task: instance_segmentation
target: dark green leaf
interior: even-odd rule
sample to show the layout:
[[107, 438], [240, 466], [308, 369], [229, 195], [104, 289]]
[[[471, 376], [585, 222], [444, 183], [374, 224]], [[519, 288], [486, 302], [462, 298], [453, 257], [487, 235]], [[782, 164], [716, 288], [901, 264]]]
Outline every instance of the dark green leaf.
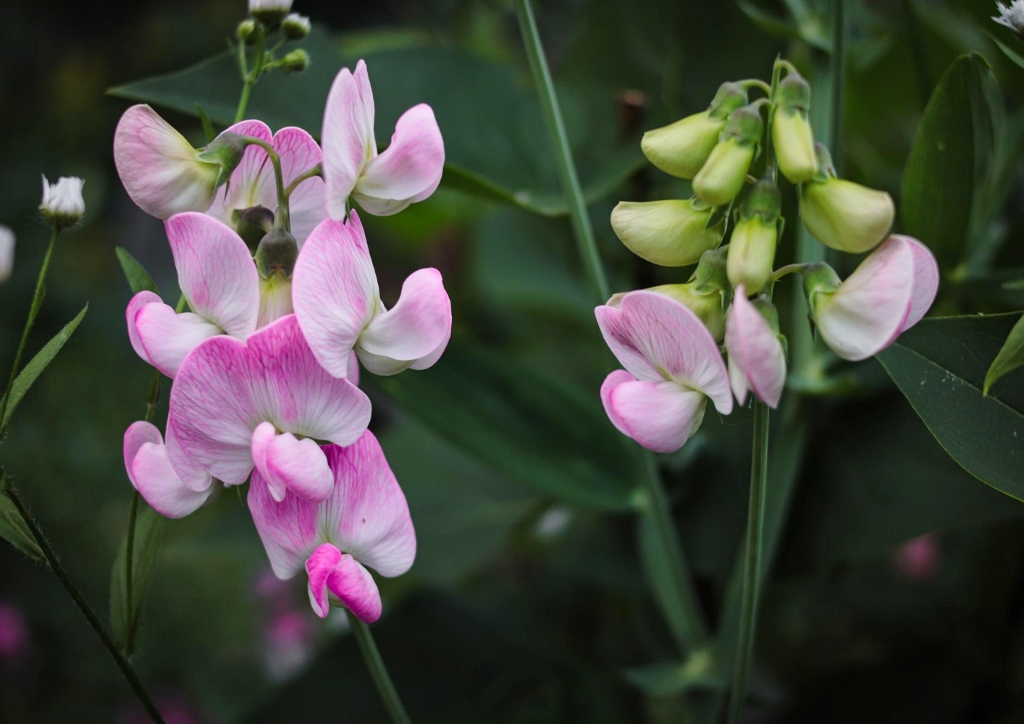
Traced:
[[131, 289], [135, 294], [145, 290], [159, 294], [158, 288], [151, 276], [141, 263], [122, 247], [117, 247], [115, 251], [120, 264]]
[[122, 542], [111, 573], [110, 604], [111, 632], [120, 649], [127, 655], [131, 655], [137, 648], [142, 604], [147, 584], [158, 555], [164, 527], [164, 518], [147, 506], [137, 516], [133, 548], [132, 587], [130, 601], [126, 585], [127, 536]]
[[1024, 69], [1024, 57], [1016, 50], [1011, 48], [993, 36], [990, 36], [992, 40], [1008, 59], [1019, 67]]
[[987, 396], [992, 385], [1004, 375], [1024, 365], [1024, 316], [1014, 326], [997, 356], [989, 368], [984, 381], [983, 392]]
[[944, 268], [950, 269], [964, 259], [971, 240], [973, 217], [986, 193], [987, 179], [1002, 110], [998, 87], [987, 63], [980, 55], [970, 54], [956, 59], [947, 70], [931, 97], [916, 135], [903, 177], [902, 200], [902, 217], [905, 231], [921, 240], [933, 250]]
[[545, 494], [552, 495], [577, 504], [606, 509], [627, 509], [634, 505], [636, 488], [643, 472], [635, 445], [615, 430], [605, 416], [596, 395], [583, 396], [556, 381], [470, 343], [453, 339], [440, 362], [426, 372], [409, 372], [393, 377], [372, 377], [372, 384], [389, 394], [408, 411], [441, 435], [504, 474]]
[[683, 693], [693, 688], [721, 688], [726, 680], [714, 669], [710, 655], [706, 652], [698, 652], [684, 663], [674, 662], [667, 662], [629, 668], [622, 672], [625, 679], [638, 688], [653, 696], [669, 696]]
[[943, 448], [972, 475], [1011, 497], [1024, 501], [1024, 388], [1016, 387], [987, 397], [983, 395], [984, 382], [988, 369], [1019, 319], [1019, 314], [938, 318], [924, 320], [877, 357]]
[[25, 394], [70, 338], [84, 317], [88, 309], [87, 304], [81, 312], [39, 351], [22, 370], [15, 379], [12, 387], [11, 396], [4, 418], [0, 423], [0, 430], [6, 429], [7, 425]]
[[33, 538], [29, 529], [17, 508], [7, 495], [0, 493], [0, 536], [26, 555], [40, 562], [46, 562], [43, 553]]

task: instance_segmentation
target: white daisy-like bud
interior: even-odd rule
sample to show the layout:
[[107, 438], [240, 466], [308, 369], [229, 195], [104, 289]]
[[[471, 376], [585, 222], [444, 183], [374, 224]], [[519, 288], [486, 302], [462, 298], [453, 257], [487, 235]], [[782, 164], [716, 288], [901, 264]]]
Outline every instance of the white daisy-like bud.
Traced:
[[81, 219], [85, 212], [85, 205], [82, 193], [84, 182], [80, 177], [61, 177], [56, 183], [51, 185], [44, 175], [42, 178], [43, 188], [42, 202], [39, 208], [47, 222], [59, 229], [73, 225]]
[[250, 14], [262, 22], [268, 25], [273, 25], [282, 20], [291, 10], [293, 0], [249, 0], [249, 10]]
[[294, 40], [299, 40], [308, 36], [311, 30], [311, 22], [309, 18], [295, 13], [291, 13], [285, 17], [282, 23], [282, 31], [287, 38]]
[[1007, 6], [997, 2], [997, 7], [1000, 15], [991, 17], [994, 21], [1009, 28], [1022, 37], [1024, 37], [1024, 0], [1012, 0], [1011, 4]]
[[10, 277], [13, 267], [14, 256], [15, 236], [12, 230], [6, 226], [0, 225], [0, 283], [4, 282]]

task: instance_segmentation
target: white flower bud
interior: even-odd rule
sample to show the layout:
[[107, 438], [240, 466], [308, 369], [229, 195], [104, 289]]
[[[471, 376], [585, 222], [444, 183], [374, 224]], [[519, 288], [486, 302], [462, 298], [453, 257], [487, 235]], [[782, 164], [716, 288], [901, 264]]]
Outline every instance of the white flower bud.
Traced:
[[273, 25], [282, 20], [291, 10], [293, 0], [249, 0], [249, 13], [262, 22], [268, 25]]
[[6, 281], [11, 275], [13, 267], [14, 256], [15, 236], [12, 230], [6, 226], [0, 225], [0, 283]]
[[1011, 29], [1019, 36], [1024, 37], [1024, 0], [1013, 0], [1009, 6], [996, 2], [1000, 15], [992, 17], [995, 22]]
[[51, 185], [44, 175], [42, 178], [43, 188], [42, 202], [39, 208], [46, 220], [53, 226], [59, 229], [73, 225], [81, 219], [85, 212], [85, 205], [82, 193], [84, 181], [76, 177], [61, 177], [56, 184]]
[[287, 38], [294, 40], [299, 40], [308, 36], [311, 30], [311, 23], [309, 18], [295, 13], [291, 13], [285, 17], [282, 23], [282, 31]]

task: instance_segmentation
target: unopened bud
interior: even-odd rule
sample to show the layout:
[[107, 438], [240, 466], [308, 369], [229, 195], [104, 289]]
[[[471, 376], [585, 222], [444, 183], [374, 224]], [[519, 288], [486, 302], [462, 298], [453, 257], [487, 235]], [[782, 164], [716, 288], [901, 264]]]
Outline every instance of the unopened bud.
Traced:
[[249, 0], [249, 11], [252, 16], [269, 27], [279, 23], [290, 11], [294, 0]]
[[256, 21], [251, 18], [247, 18], [240, 22], [236, 29], [236, 36], [239, 42], [244, 43], [248, 43], [256, 31], [257, 25]]
[[685, 305], [698, 316], [708, 329], [711, 334], [717, 341], [721, 341], [725, 333], [725, 323], [726, 317], [723, 302], [723, 291], [713, 289], [705, 291], [698, 291], [696, 282], [690, 282], [683, 284], [669, 284], [657, 286], [648, 290], [666, 295]]
[[690, 280], [696, 284], [695, 288], [702, 293], [713, 291], [723, 292], [730, 287], [727, 275], [727, 261], [728, 247], [720, 247], [706, 252], [701, 257], [695, 270]]
[[825, 181], [812, 181], [801, 185], [800, 211], [803, 222], [810, 233], [822, 243], [831, 248], [850, 253], [860, 253], [870, 250], [885, 238], [894, 220], [895, 208], [892, 198], [885, 192], [868, 188], [852, 182], [828, 176]]
[[81, 219], [85, 212], [85, 205], [82, 192], [84, 181], [76, 177], [61, 177], [56, 184], [50, 184], [44, 175], [42, 181], [43, 194], [41, 204], [39, 208], [43, 216], [50, 225], [59, 230], [73, 225]]
[[261, 206], [256, 206], [251, 208], [237, 209], [232, 212], [232, 218], [236, 231], [251, 249], [256, 249], [265, 236], [274, 229], [274, 213], [268, 208]]
[[280, 61], [282, 69], [287, 73], [304, 71], [308, 67], [310, 58], [308, 52], [302, 49], [296, 49], [286, 54]]
[[295, 13], [291, 13], [285, 17], [282, 23], [282, 31], [286, 38], [293, 40], [301, 40], [308, 36], [311, 30], [311, 23], [309, 18]]
[[728, 255], [727, 270], [730, 283], [735, 287], [743, 286], [748, 294], [756, 294], [767, 284], [772, 275], [778, 228], [777, 222], [765, 223], [760, 216], [755, 215], [748, 219], [739, 221], [734, 227], [728, 247]]
[[840, 288], [841, 281], [835, 271], [827, 264], [823, 262], [816, 262], [805, 267], [803, 271], [804, 289], [812, 318], [816, 317], [818, 308]]
[[286, 278], [290, 278], [298, 255], [298, 246], [294, 237], [286, 230], [279, 228], [275, 228], [264, 236], [259, 245], [255, 255], [255, 260], [258, 272], [263, 279], [269, 279], [276, 273], [280, 273]]
[[611, 213], [611, 226], [627, 248], [642, 258], [652, 263], [664, 266], [683, 266], [697, 262], [705, 251], [715, 248], [720, 244], [724, 234], [724, 223], [711, 223], [713, 210], [695, 199], [685, 200], [665, 200], [649, 202], [620, 202]]
[[745, 180], [756, 154], [763, 130], [763, 121], [757, 107], [747, 106], [735, 111], [729, 118], [719, 143], [715, 146], [707, 160], [693, 180], [693, 192], [707, 204], [717, 207], [730, 203], [742, 190]]
[[779, 169], [788, 180], [795, 184], [803, 183], [815, 177], [817, 166], [812, 129], [808, 117], [810, 98], [810, 86], [799, 74], [792, 72], [778, 84], [775, 101], [776, 107], [772, 124], [772, 136]]

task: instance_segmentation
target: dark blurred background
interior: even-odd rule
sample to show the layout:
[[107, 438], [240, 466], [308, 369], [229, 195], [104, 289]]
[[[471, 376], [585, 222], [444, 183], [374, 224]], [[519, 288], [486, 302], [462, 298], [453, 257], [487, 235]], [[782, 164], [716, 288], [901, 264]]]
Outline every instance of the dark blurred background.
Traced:
[[[762, 619], [750, 722], [1024, 722], [1024, 506], [976, 481], [949, 459], [874, 361], [861, 366], [858, 386], [845, 398], [814, 402], [797, 491]], [[86, 219], [61, 239], [30, 354], [89, 303], [81, 328], [19, 408], [0, 454], [64, 563], [95, 608], [106, 613], [111, 565], [126, 528], [131, 490], [120, 455], [123, 430], [143, 415], [151, 371], [130, 350], [122, 312], [131, 295], [113, 252], [122, 245], [145, 264], [169, 299], [176, 295], [174, 272], [161, 224], [134, 207], [118, 182], [111, 155], [113, 128], [128, 102], [104, 93], [113, 86], [181, 69], [221, 52], [245, 11], [243, 0], [113, 3], [38, 1], [5, 5], [0, 24], [0, 220], [18, 234], [14, 277], [0, 287], [0, 372], [6, 376], [49, 231], [37, 216], [41, 174], [85, 177]], [[639, 567], [634, 516], [588, 510], [529, 485], [529, 470], [495, 469], [416, 418], [370, 379], [376, 430], [409, 500], [419, 539], [419, 559], [410, 574], [385, 586], [385, 616], [373, 630], [415, 721], [558, 722], [688, 721], [679, 693], [631, 683], [625, 669], [672, 658], [672, 646]], [[384, 721], [384, 715], [340, 614], [321, 622], [308, 606], [303, 582], [274, 580], [240, 492], [231, 488], [213, 505], [168, 526], [147, 594], [136, 666], [171, 722]], [[639, 132], [703, 109], [722, 80], [768, 76], [778, 52], [808, 66], [819, 52], [805, 42], [770, 34], [751, 15], [788, 16], [786, 4], [643, 0], [557, 0], [538, 4], [538, 18], [583, 167], [590, 153], [612, 147], [626, 158], [591, 206], [601, 249], [617, 292], [679, 278], [634, 259], [615, 239], [606, 220], [614, 202], [687, 194], [685, 185], [640, 163]], [[567, 220], [480, 198], [445, 184], [435, 196], [394, 218], [367, 223], [386, 302], [410, 270], [430, 264], [443, 270], [455, 309], [456, 337], [594, 398], [612, 363], [597, 332]], [[1024, 76], [988, 39], [1014, 40], [990, 20], [996, 5], [982, 0], [848, 2], [850, 37], [842, 157], [846, 176], [898, 194], [902, 169], [926, 101], [947, 64], [959, 53], [976, 49], [991, 62], [1011, 112], [1019, 107]], [[0, 722], [145, 722], [110, 658], [50, 572], [0, 543]], [[329, 31], [341, 56], [312, 59], [335, 72], [345, 58], [397, 49], [455, 49], [468, 65], [511, 67], [511, 90], [533, 98], [515, 16], [500, 0], [337, 2], [296, 0], [294, 9]], [[710, 411], [701, 434], [665, 463], [668, 483], [706, 610], [716, 619], [745, 523], [750, 414], [743, 411], [722, 421]], [[529, 159], [546, 154], [547, 138], [539, 131], [479, 150], [514, 177], [552, 188], [551, 169], [532, 169]], [[455, 72], [432, 82], [466, 113], [441, 117], [445, 138], [492, 138], [496, 130], [474, 124], [486, 99], [459, 93], [466, 79]], [[999, 219], [1007, 239], [996, 268], [1022, 265], [1020, 173]], [[1020, 309], [1014, 297], [945, 290], [943, 313]], [[166, 111], [166, 117], [201, 144], [196, 119]], [[539, 445], [558, 446], [559, 430], [539, 431]], [[378, 121], [377, 142], [385, 143], [393, 126]]]

